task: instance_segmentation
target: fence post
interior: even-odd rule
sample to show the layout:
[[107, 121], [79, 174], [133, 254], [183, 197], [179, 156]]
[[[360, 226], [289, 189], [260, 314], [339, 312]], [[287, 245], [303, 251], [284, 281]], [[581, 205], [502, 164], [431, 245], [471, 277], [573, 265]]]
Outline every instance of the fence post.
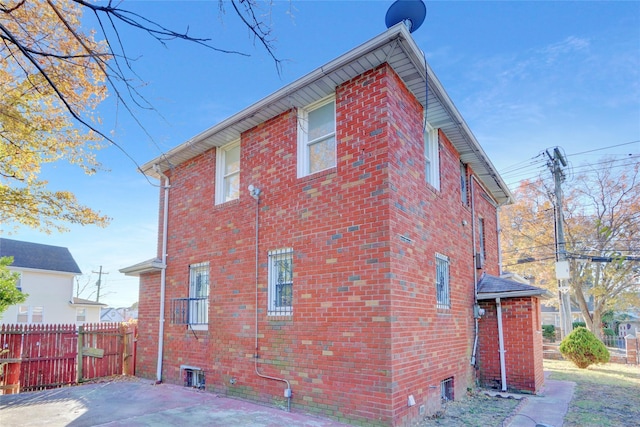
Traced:
[[632, 335], [626, 335], [625, 338], [626, 353], [627, 363], [632, 364], [638, 364], [637, 342], [637, 338]]
[[626, 351], [627, 363], [636, 364], [638, 363], [637, 338], [632, 335], [626, 335], [625, 338], [625, 347]]
[[84, 325], [80, 325], [78, 328], [77, 351], [76, 375], [76, 382], [79, 383], [81, 382], [83, 378], [82, 374], [83, 370], [83, 343], [84, 329]]

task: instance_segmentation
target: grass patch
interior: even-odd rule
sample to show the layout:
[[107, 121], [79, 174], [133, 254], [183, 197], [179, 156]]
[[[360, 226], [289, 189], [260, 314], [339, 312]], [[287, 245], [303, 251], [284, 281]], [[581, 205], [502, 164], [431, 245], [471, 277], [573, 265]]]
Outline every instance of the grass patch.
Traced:
[[593, 365], [585, 369], [579, 369], [572, 362], [555, 360], [544, 360], [545, 371], [550, 371], [550, 378], [555, 380], [572, 381], [576, 383], [574, 394], [564, 421], [564, 427], [612, 427], [636, 425], [640, 419], [640, 370], [639, 366], [616, 364]]

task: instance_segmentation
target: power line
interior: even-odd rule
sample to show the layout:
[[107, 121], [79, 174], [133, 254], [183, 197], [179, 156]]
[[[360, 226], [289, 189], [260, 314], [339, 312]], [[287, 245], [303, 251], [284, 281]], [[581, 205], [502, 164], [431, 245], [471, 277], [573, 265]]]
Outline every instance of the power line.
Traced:
[[569, 154], [569, 156], [573, 156], [591, 153], [593, 152], [606, 150], [612, 148], [629, 145], [637, 143], [640, 143], [640, 140], [634, 140], [636, 141], [632, 141], [624, 143], [608, 146], [590, 150], [582, 152]]

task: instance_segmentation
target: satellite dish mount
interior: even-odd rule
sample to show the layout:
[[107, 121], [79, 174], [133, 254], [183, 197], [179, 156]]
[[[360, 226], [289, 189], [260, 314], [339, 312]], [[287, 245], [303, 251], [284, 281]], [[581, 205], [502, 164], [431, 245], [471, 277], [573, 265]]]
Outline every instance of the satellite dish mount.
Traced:
[[425, 19], [426, 15], [426, 6], [422, 0], [396, 0], [389, 8], [386, 14], [385, 21], [387, 28], [389, 28], [401, 22], [403, 22], [411, 34], [421, 26]]

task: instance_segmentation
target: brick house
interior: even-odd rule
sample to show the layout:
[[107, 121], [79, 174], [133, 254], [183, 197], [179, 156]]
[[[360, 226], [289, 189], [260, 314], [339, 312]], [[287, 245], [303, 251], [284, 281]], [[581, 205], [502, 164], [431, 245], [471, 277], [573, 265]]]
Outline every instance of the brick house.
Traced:
[[406, 28], [401, 23], [142, 166], [143, 172], [161, 180], [158, 257], [120, 270], [140, 277], [138, 375], [276, 405], [303, 407], [305, 411], [369, 425], [407, 425], [440, 408], [442, 397], [462, 396], [476, 382], [476, 285], [482, 273], [500, 275], [496, 208], [512, 200], [509, 191], [432, 71]]

